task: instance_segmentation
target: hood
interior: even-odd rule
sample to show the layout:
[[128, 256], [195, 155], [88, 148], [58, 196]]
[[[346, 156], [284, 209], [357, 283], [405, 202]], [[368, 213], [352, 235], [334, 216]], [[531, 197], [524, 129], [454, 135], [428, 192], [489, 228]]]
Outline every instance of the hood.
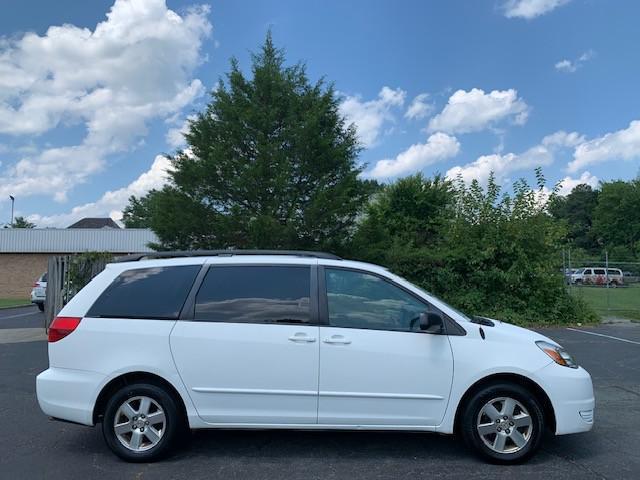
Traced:
[[488, 338], [490, 336], [495, 338], [499, 337], [506, 341], [513, 341], [531, 344], [536, 341], [542, 340], [558, 346], [558, 343], [537, 332], [502, 321], [494, 319], [488, 319], [495, 325], [491, 326], [480, 324], [478, 326], [483, 328]]

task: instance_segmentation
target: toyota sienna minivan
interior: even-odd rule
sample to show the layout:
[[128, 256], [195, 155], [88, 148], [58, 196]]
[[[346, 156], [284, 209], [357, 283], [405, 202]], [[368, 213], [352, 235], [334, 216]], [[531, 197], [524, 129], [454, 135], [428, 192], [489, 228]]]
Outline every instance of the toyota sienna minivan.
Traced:
[[100, 423], [107, 446], [117, 455], [128, 461], [153, 461], [168, 453], [183, 430], [212, 428], [255, 429], [382, 430], [458, 433], [475, 452], [491, 462], [513, 463], [525, 460], [537, 450], [546, 429], [558, 435], [589, 431], [594, 423], [594, 398], [591, 378], [560, 345], [540, 334], [495, 320], [471, 318], [382, 267], [315, 252], [227, 251], [179, 252], [132, 256], [107, 266], [63, 308], [49, 329], [49, 368], [37, 376], [37, 396], [42, 411], [52, 418], [92, 426]]

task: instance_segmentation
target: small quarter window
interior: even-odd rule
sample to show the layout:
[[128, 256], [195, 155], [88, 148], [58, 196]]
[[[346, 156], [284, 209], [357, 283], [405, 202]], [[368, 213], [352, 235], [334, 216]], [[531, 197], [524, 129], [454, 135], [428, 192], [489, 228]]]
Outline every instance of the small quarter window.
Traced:
[[201, 266], [196, 264], [186, 266], [173, 266], [133, 269], [122, 272], [98, 298], [87, 313], [87, 317], [130, 318], [166, 319], [177, 319], [183, 306], [189, 291]]

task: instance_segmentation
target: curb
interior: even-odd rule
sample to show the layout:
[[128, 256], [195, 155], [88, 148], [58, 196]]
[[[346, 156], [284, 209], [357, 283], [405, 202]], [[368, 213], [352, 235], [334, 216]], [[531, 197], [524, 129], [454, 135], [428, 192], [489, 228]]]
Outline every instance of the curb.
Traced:
[[0, 306], [0, 310], [14, 309], [23, 308], [34, 306], [35, 307], [36, 305], [32, 303], [27, 303], [29, 304], [24, 304], [9, 306]]

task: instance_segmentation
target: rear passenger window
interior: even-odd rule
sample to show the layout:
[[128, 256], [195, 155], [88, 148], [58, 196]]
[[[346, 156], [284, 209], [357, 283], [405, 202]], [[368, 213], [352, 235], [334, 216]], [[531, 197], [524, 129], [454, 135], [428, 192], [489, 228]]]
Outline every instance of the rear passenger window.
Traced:
[[187, 266], [175, 266], [134, 269], [122, 272], [104, 292], [100, 295], [87, 314], [88, 317], [133, 318], [166, 319], [177, 319], [201, 265], [189, 265]]
[[218, 322], [263, 323], [310, 323], [310, 268], [306, 266], [212, 266], [206, 275], [196, 297], [195, 320]]
[[605, 270], [603, 269], [594, 269], [594, 274], [597, 275], [605, 275]]

